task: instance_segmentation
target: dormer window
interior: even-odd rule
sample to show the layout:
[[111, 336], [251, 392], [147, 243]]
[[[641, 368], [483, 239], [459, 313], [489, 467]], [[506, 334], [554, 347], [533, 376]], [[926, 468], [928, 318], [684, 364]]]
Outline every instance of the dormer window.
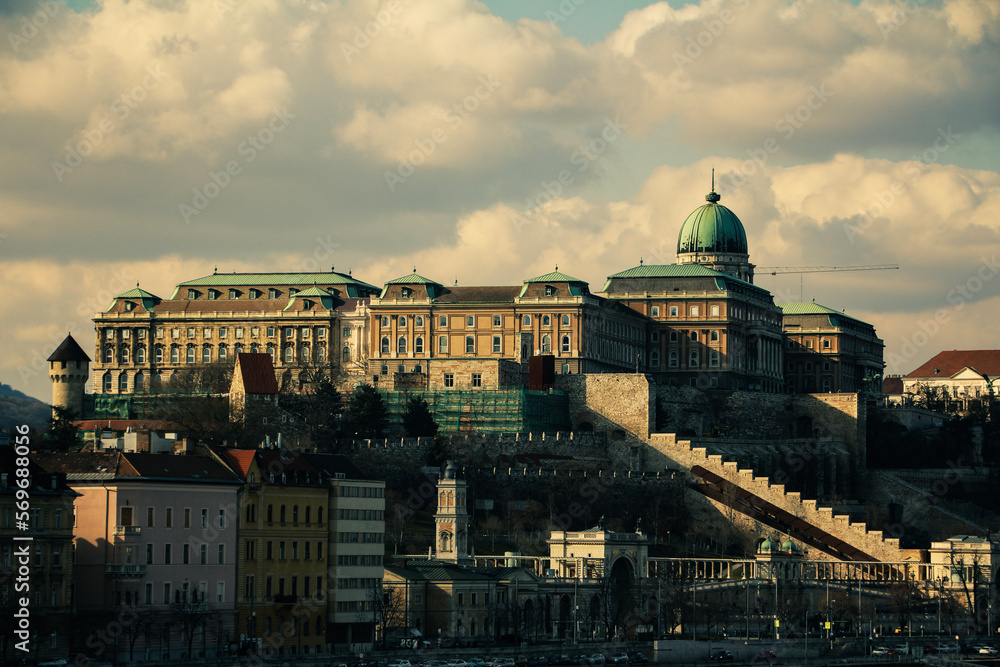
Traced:
[[275, 299], [279, 298], [279, 291], [275, 288], [269, 288], [268, 291], [268, 298], [271, 299]]
[[305, 299], [303, 302], [303, 309], [306, 310], [310, 310], [314, 307], [315, 303], [315, 302], [309, 299]]
[[249, 291], [249, 298], [252, 299], [256, 299], [260, 298], [261, 294], [261, 291], [255, 288], [251, 288]]
[[215, 300], [219, 298], [221, 294], [219, 290], [212, 289], [208, 289], [208, 299], [213, 300]]
[[404, 298], [411, 298], [412, 294], [412, 289], [408, 287], [402, 287], [401, 290], [401, 297]]
[[298, 293], [300, 291], [296, 288], [289, 288], [289, 297], [291, 297]]
[[134, 310], [135, 306], [135, 303], [130, 301], [126, 301], [124, 304], [124, 309], [126, 312], [130, 312]]
[[197, 299], [198, 294], [196, 290], [192, 289], [189, 289], [187, 293], [187, 298], [190, 300]]
[[228, 298], [231, 300], [238, 299], [238, 290], [234, 289], [229, 289], [228, 292]]
[[555, 295], [555, 287], [551, 285], [546, 285], [545, 288], [545, 296], [549, 297]]

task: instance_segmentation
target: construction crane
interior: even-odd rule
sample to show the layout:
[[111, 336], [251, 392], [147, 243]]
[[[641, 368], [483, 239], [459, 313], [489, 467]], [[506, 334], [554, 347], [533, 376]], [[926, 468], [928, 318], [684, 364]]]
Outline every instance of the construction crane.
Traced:
[[771, 275], [784, 274], [823, 272], [856, 271], [883, 270], [892, 270], [901, 268], [896, 264], [883, 264], [881, 265], [843, 266], [816, 266], [794, 267], [757, 267], [757, 272], [764, 272]]

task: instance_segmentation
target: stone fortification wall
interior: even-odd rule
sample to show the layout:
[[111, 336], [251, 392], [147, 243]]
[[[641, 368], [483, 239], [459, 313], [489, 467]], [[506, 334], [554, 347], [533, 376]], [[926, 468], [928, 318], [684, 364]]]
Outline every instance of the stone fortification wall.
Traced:
[[585, 375], [556, 375], [556, 388], [568, 393], [570, 418], [574, 429], [589, 429], [606, 432], [624, 431], [645, 439], [654, 429], [656, 386], [643, 374], [606, 373]]
[[983, 534], [988, 530], [984, 527], [948, 510], [949, 503], [943, 499], [951, 485], [960, 483], [961, 479], [957, 472], [949, 470], [940, 470], [940, 479], [929, 487], [929, 491], [920, 488], [892, 474], [882, 471], [872, 471], [868, 472], [869, 484], [869, 500], [881, 507], [888, 508], [884, 521], [887, 533], [902, 540], [923, 540], [944, 535]]

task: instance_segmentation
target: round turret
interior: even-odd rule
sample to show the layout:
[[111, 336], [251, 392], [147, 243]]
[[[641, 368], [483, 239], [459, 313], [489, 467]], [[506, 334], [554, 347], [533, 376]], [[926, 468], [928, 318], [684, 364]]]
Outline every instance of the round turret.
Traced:
[[52, 394], [53, 416], [56, 416], [56, 407], [70, 412], [77, 420], [83, 418], [83, 402], [85, 385], [89, 378], [89, 364], [91, 360], [71, 335], [67, 336], [47, 360], [50, 364], [49, 375], [53, 385]]

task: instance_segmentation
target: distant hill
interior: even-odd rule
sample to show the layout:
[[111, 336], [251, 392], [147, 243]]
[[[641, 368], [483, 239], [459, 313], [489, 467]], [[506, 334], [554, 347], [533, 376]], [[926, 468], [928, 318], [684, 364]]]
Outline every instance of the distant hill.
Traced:
[[0, 382], [0, 397], [30, 398], [29, 396], [23, 393], [4, 383]]
[[51, 415], [51, 406], [43, 402], [11, 389], [6, 385], [2, 385], [0, 388], [10, 390], [11, 393], [0, 393], [0, 429], [5, 430], [14, 425], [27, 424], [32, 428], [39, 431], [44, 430]]

